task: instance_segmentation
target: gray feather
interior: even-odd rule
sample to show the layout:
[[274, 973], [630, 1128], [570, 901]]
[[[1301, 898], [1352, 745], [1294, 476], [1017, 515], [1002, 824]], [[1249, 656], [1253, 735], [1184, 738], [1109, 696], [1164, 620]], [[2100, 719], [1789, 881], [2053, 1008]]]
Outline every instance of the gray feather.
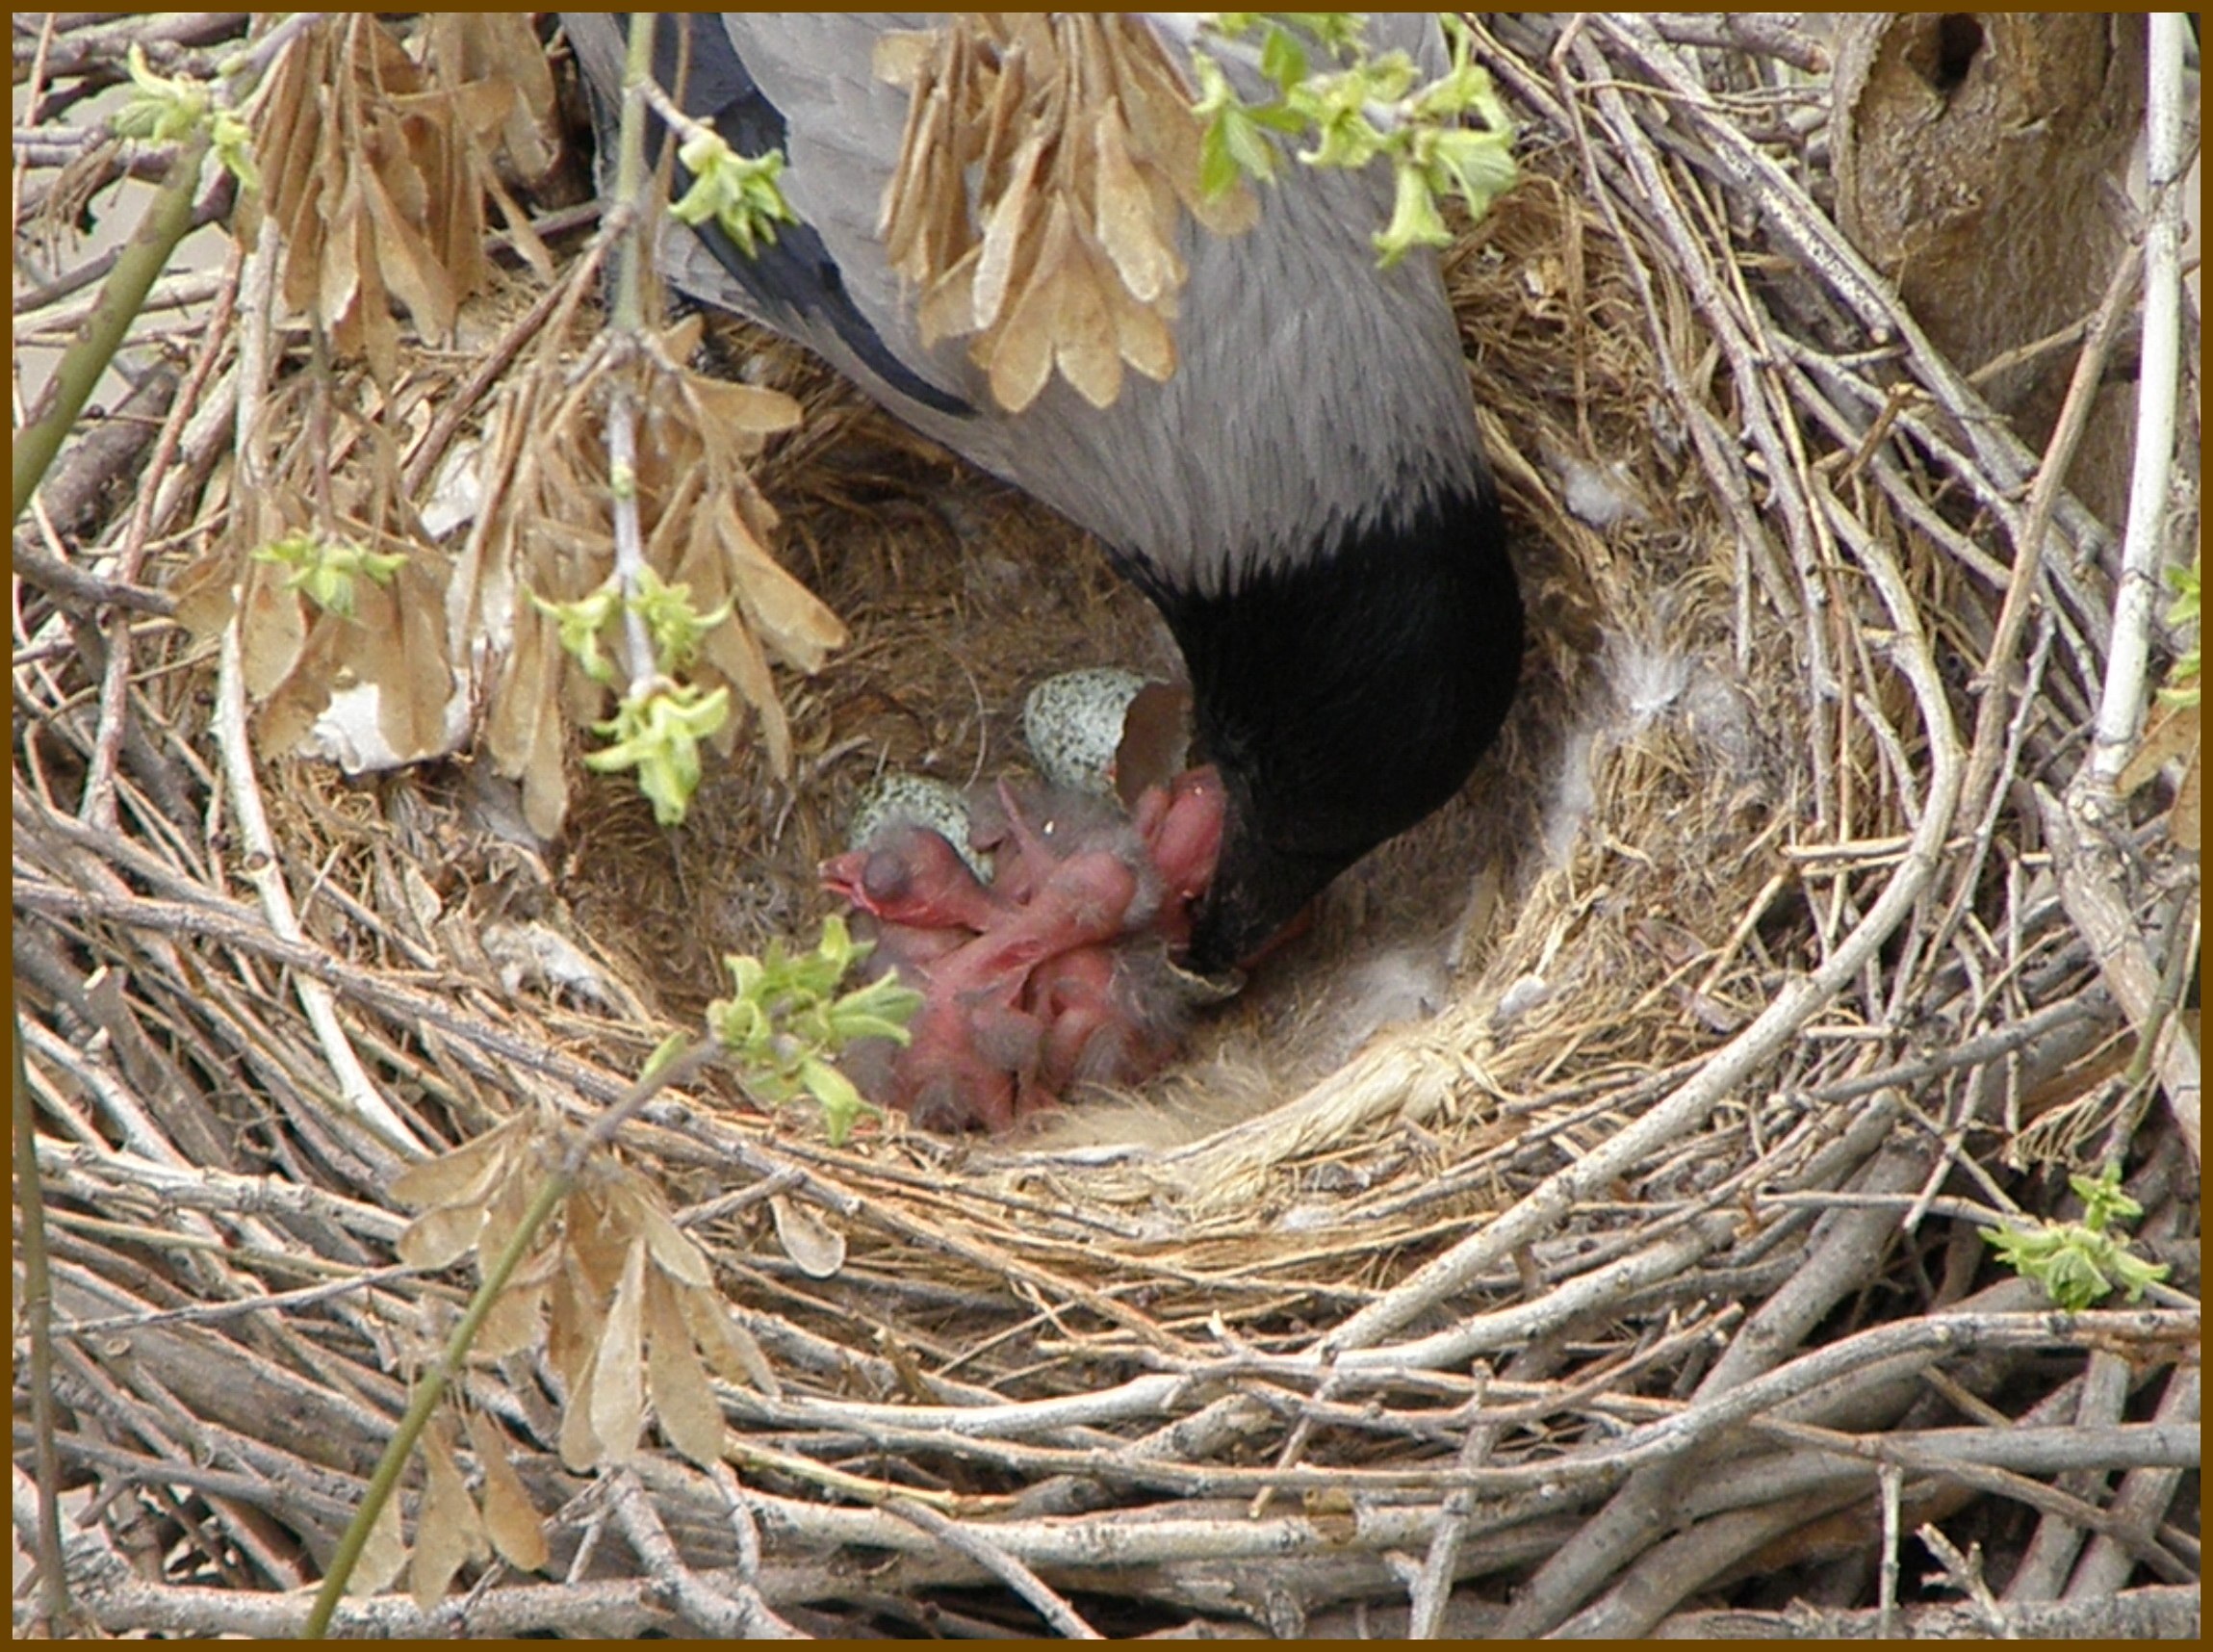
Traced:
[[[1301, 562], [1375, 527], [1404, 524], [1440, 493], [1487, 487], [1464, 362], [1434, 258], [1421, 251], [1379, 272], [1369, 238], [1390, 216], [1392, 181], [1377, 169], [1356, 175], [1288, 165], [1263, 193], [1259, 224], [1241, 237], [1220, 238], [1185, 219], [1178, 248], [1191, 269], [1175, 331], [1180, 367], [1165, 385], [1130, 375], [1116, 405], [1098, 410], [1057, 377], [1021, 415], [999, 413], [958, 339], [925, 351], [914, 323], [914, 297], [884, 258], [876, 228], [905, 123], [907, 93], [873, 78], [873, 42], [884, 30], [930, 26], [929, 14], [698, 14], [698, 22], [725, 27], [751, 77], [787, 123], [786, 196], [835, 261], [844, 293], [902, 367], [977, 409], [971, 416], [932, 409], [888, 381], [838, 329], [801, 307], [771, 314], [682, 233], [664, 249], [672, 281], [708, 300], [756, 314], [811, 346], [915, 426], [1050, 504], [1171, 586], [1211, 593], [1235, 587], [1244, 570]], [[1377, 14], [1369, 24], [1377, 46], [1406, 46], [1431, 73], [1446, 61], [1432, 15]], [[1153, 15], [1153, 24], [1179, 48], [1195, 25], [1189, 16]], [[606, 51], [579, 41], [579, 62], [597, 82]]]

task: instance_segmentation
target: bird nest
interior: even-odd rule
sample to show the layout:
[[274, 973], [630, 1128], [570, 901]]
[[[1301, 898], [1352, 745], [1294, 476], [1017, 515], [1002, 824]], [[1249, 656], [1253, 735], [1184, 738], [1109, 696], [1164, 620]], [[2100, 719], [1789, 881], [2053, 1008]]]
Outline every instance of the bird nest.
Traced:
[[[17, 1534], [44, 1563], [18, 1626], [70, 1598], [107, 1632], [292, 1633], [506, 1229], [550, 1187], [562, 1204], [422, 1433], [367, 1544], [336, 1626], [356, 1634], [927, 1633], [1861, 1633], [1897, 1621], [1984, 1634], [2195, 1632], [2197, 1110], [2195, 709], [2130, 745], [2149, 685], [2185, 645], [2143, 584], [2196, 529], [2194, 309], [2176, 443], [2099, 471], [2105, 378], [2177, 370], [2134, 318], [2159, 238], [2051, 236], [1967, 310], [2014, 316], [2013, 336], [1944, 334], [1939, 252], [1896, 249], [1868, 211], [1934, 143], [1900, 114], [1945, 78], [1968, 113], [2103, 51], [2102, 131], [2137, 132], [2145, 36], [2106, 23], [2064, 54], [2001, 25], [1917, 18], [1829, 46], [1764, 18], [1494, 22], [1478, 43], [1523, 127], [1524, 183], [1453, 246], [1445, 265], [1532, 617], [1522, 701], [1462, 799], [1340, 882], [1303, 945], [1195, 1031], [1184, 1060], [1139, 1094], [1079, 1100], [1031, 1135], [945, 1140], [883, 1120], [834, 1146], [813, 1110], [767, 1105], [731, 1067], [648, 1065], [728, 984], [721, 957], [812, 936], [829, 906], [815, 880], [859, 789], [886, 766], [966, 781], [1014, 768], [1022, 690], [1070, 663], [1172, 667], [1166, 632], [1065, 524], [901, 430], [764, 334], [724, 331], [713, 348], [805, 414], [754, 466], [781, 556], [849, 632], [817, 676], [779, 675], [788, 774], [741, 740], [670, 832], [625, 779], [570, 771], [563, 833], [543, 849], [489, 760], [355, 778], [252, 748], [236, 639], [194, 642], [185, 573], [248, 510], [228, 433], [307, 349], [252, 320], [260, 244], [143, 324], [177, 347], [53, 474], [16, 544]], [[547, 329], [591, 330], [524, 275], [476, 304], [480, 351], [398, 341], [389, 374], [334, 364], [354, 440], [275, 430], [344, 477], [382, 465], [429, 502], [435, 459]], [[2110, 1165], [2140, 1210], [2111, 1232], [2167, 1278], [2070, 1313], [1984, 1236], [2083, 1216], [2084, 1174]], [[17, 213], [90, 187], [65, 114], [111, 70], [92, 13], [16, 33], [51, 98]], [[2015, 208], [2101, 211], [2116, 152], [2082, 120], [2044, 148]], [[68, 328], [72, 292], [18, 280], [18, 342]], [[163, 64], [214, 48], [233, 18], [169, 19]], [[1993, 143], [1949, 164], [2031, 165]]]

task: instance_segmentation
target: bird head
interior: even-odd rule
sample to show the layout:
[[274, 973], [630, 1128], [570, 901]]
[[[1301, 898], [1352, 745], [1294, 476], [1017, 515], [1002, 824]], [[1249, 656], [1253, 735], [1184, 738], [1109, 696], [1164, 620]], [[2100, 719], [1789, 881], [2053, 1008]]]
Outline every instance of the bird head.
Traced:
[[1226, 799], [1221, 859], [1195, 920], [1189, 967], [1212, 974], [1251, 959], [1338, 874], [1374, 847], [1425, 818], [1457, 791], [1502, 724], [1518, 682], [1524, 617], [1496, 499], [1486, 480], [1479, 488], [1425, 500], [1401, 522], [1345, 535], [1317, 555], [1261, 565], [1220, 593], [1190, 592], [1135, 571], [1175, 632], [1191, 677], [1197, 747], [1220, 771]]

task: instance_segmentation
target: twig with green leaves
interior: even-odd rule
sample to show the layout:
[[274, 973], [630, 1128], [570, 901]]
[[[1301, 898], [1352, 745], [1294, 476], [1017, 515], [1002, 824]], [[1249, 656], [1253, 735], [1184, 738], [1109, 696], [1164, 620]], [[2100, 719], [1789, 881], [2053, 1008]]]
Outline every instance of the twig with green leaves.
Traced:
[[[662, 582], [646, 559], [638, 496], [637, 395], [617, 375], [607, 408], [607, 444], [616, 565], [606, 586], [580, 599], [558, 604], [531, 595], [539, 610], [555, 620], [563, 647], [593, 681], [619, 689], [616, 711], [594, 727], [609, 743], [583, 759], [587, 767], [604, 773], [634, 768], [660, 825], [681, 824], [703, 773], [699, 747], [727, 725], [733, 710], [729, 686], [707, 690], [682, 679], [706, 632], [731, 617], [735, 598], [704, 614], [693, 607], [687, 585]], [[749, 256], [775, 240], [775, 222], [795, 218], [776, 184], [783, 157], [737, 157], [710, 127], [683, 116], [652, 78], [652, 31], [658, 19], [641, 13], [630, 20], [614, 192], [615, 294], [610, 323], [619, 349], [652, 349], [645, 323], [645, 275], [657, 202], [645, 159], [646, 109], [653, 109], [683, 140], [679, 158], [695, 178], [690, 193], [668, 210], [687, 224], [713, 219]], [[602, 633], [615, 628], [623, 637], [620, 669], [601, 647]]]
[[[1192, 54], [1200, 92], [1195, 111], [1207, 121], [1201, 154], [1201, 187], [1219, 196], [1245, 176], [1263, 181], [1273, 178], [1282, 158], [1271, 135], [1308, 142], [1295, 156], [1304, 165], [1355, 170], [1381, 159], [1390, 163], [1396, 182], [1392, 219], [1373, 239], [1382, 268], [1392, 268], [1416, 246], [1442, 247], [1453, 240], [1437, 205], [1439, 195], [1458, 196], [1477, 219], [1516, 180], [1512, 122], [1485, 69], [1473, 62], [1473, 36], [1455, 14], [1439, 15], [1453, 48], [1451, 65], [1443, 75], [1425, 84], [1407, 52], [1371, 53], [1359, 13], [1217, 13], [1209, 30], [1224, 41], [1257, 39], [1258, 70], [1274, 88], [1274, 96], [1253, 102], [1241, 97], [1214, 52], [1202, 46]], [[1317, 48], [1323, 56], [1334, 68], [1315, 66]], [[1481, 126], [1462, 123], [1472, 114]]]
[[[257, 83], [272, 57], [267, 41], [224, 59], [218, 82], [203, 82], [187, 75], [163, 76], [151, 70], [140, 44], [130, 46], [126, 63], [135, 92], [112, 119], [116, 137], [160, 147], [174, 146], [175, 156], [162, 184], [118, 257], [78, 336], [56, 366], [39, 409], [14, 435], [12, 520], [19, 519], [140, 314], [179, 244], [193, 227], [195, 199], [205, 160], [212, 151], [248, 192], [258, 188], [245, 124], [237, 112], [242, 92]], [[295, 31], [287, 24], [274, 33], [289, 40]]]
[[2132, 1304], [2141, 1300], [2149, 1287], [2170, 1277], [2170, 1266], [2150, 1263], [2129, 1252], [2125, 1236], [2111, 1231], [2114, 1222], [2140, 1218], [2144, 1206], [2122, 1190], [2119, 1165], [2109, 1163], [2098, 1176], [2071, 1175], [2070, 1184], [2086, 1206], [2081, 1222], [2045, 1224], [2032, 1227], [1983, 1228], [1982, 1236], [2016, 1273], [2038, 1285], [2059, 1307], [2080, 1313], [2121, 1288]]
[[680, 1053], [663, 1046], [635, 1084], [572, 1143], [557, 1167], [537, 1191], [504, 1246], [484, 1266], [479, 1284], [437, 1357], [420, 1378], [406, 1411], [394, 1433], [337, 1547], [301, 1633], [306, 1639], [322, 1638], [416, 1445], [517, 1267], [529, 1255], [546, 1222], [562, 1208], [587, 1160], [665, 1086], [688, 1083], [714, 1053], [714, 1045], [701, 1039]]
[[876, 1111], [833, 1062], [857, 1041], [881, 1038], [903, 1045], [921, 996], [890, 975], [841, 994], [837, 991], [848, 971], [871, 950], [871, 943], [854, 941], [840, 918], [831, 916], [814, 950], [797, 954], [773, 942], [765, 958], [731, 957], [733, 994], [708, 1008], [709, 1039], [674, 1035], [650, 1057], [637, 1082], [570, 1144], [496, 1255], [483, 1257], [481, 1281], [440, 1354], [423, 1375], [331, 1561], [304, 1632], [310, 1639], [322, 1636], [398, 1485], [407, 1460], [502, 1295], [551, 1219], [562, 1211], [589, 1159], [662, 1088], [689, 1083], [719, 1049], [735, 1059], [749, 1087], [773, 1105], [810, 1095], [821, 1105], [832, 1144], [841, 1144], [862, 1113]]
[[873, 951], [873, 942], [853, 940], [841, 916], [826, 917], [821, 940], [812, 952], [789, 953], [779, 939], [771, 942], [765, 959], [733, 955], [725, 960], [733, 979], [733, 994], [708, 1006], [708, 1024], [717, 1039], [741, 1064], [750, 1086], [773, 1106], [809, 1095], [820, 1103], [831, 1145], [842, 1146], [860, 1116], [879, 1112], [833, 1063], [853, 1043], [881, 1037], [904, 1046], [910, 1038], [907, 1024], [922, 1004], [922, 995], [890, 974], [840, 994], [836, 990], [852, 968]]

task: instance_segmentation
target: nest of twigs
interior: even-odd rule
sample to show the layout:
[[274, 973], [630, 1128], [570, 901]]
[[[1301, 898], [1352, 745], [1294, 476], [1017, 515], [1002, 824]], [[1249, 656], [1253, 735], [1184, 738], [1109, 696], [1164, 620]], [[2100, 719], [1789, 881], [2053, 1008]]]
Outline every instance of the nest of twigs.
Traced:
[[[255, 746], [237, 652], [172, 618], [253, 497], [228, 456], [238, 407], [292, 409], [268, 452], [316, 438], [296, 375], [329, 372], [364, 436], [346, 451], [428, 503], [441, 455], [547, 328], [591, 331], [523, 270], [478, 300], [477, 348], [429, 348], [403, 328], [380, 374], [252, 317], [266, 239], [149, 311], [131, 401], [81, 430], [17, 531], [14, 901], [19, 1056], [17, 1219], [16, 1529], [42, 1587], [17, 1592], [19, 1629], [65, 1606], [107, 1632], [292, 1633], [502, 1232], [565, 1166], [574, 1185], [407, 1461], [361, 1565], [393, 1587], [337, 1609], [345, 1633], [1316, 1634], [2196, 1634], [2197, 1312], [2196, 710], [2139, 713], [2185, 646], [2150, 587], [2197, 530], [2197, 332], [2138, 323], [2167, 255], [2108, 185], [2144, 122], [2141, 22], [2058, 43], [1996, 20], [1912, 19], [1824, 43], [1771, 19], [1597, 17], [1480, 29], [1481, 56], [1522, 121], [1525, 177], [1446, 261], [1533, 619], [1523, 703], [1464, 799], [1344, 880], [1301, 952], [1199, 1028], [1186, 1059], [1141, 1095], [1079, 1103], [1035, 1138], [954, 1143], [886, 1123], [833, 1147], [811, 1111], [765, 1106], [729, 1068], [682, 1069], [605, 1143], [587, 1135], [726, 982], [720, 955], [811, 935], [826, 909], [813, 869], [877, 768], [1002, 773], [1023, 687], [1068, 663], [1172, 664], [1150, 610], [1049, 515], [899, 431], [788, 349], [742, 330], [722, 347], [807, 415], [754, 466], [778, 555], [849, 632], [818, 676], [778, 670], [787, 775], [742, 735], [672, 834], [621, 777], [569, 776], [562, 836], [541, 853], [511, 778], [465, 758], [360, 779]], [[97, 17], [17, 18], [16, 66], [44, 101], [18, 157], [17, 247], [133, 166], [71, 126], [114, 66]], [[1982, 1237], [2084, 1216], [2073, 1174], [2112, 1167], [2140, 1209], [2113, 1230], [2164, 1278], [2071, 1313]], [[1982, 163], [1983, 242], [2021, 226], [2022, 264], [1953, 302], [1942, 237], [1873, 212], [1934, 167]], [[1931, 87], [1960, 122], [2049, 99], [2051, 141], [2033, 162], [1930, 123]], [[2180, 430], [2131, 465], [2137, 377], [2180, 372]], [[18, 348], [74, 324], [65, 257], [17, 305]], [[234, 49], [235, 17], [167, 19], [157, 63]]]

